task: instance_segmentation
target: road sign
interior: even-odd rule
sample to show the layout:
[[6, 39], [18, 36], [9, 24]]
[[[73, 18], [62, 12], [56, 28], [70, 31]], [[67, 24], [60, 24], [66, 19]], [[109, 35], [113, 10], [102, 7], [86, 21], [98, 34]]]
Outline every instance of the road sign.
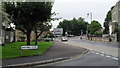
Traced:
[[36, 55], [38, 55], [38, 46], [34, 45], [36, 46], [21, 46], [21, 56], [23, 56], [23, 51], [26, 50], [36, 50]]
[[38, 49], [38, 46], [21, 46], [22, 51], [23, 50], [32, 49]]
[[59, 35], [63, 34], [63, 28], [54, 28], [53, 33], [56, 34], [61, 34]]

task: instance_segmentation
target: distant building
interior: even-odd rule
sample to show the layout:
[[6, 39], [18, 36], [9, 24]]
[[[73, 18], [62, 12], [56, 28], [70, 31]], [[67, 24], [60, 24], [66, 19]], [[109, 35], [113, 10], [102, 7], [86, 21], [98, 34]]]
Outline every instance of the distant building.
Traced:
[[[120, 28], [120, 0], [116, 3], [116, 4], [112, 11], [112, 22], [110, 24], [110, 34], [115, 32], [117, 27], [117, 32]], [[116, 41], [119, 41], [120, 36], [118, 35], [120, 35], [118, 31], [116, 34]]]
[[[27, 40], [26, 33], [25, 35], [22, 31], [18, 30], [15, 30], [15, 40], [18, 41], [26, 41]], [[34, 41], [35, 38], [35, 34], [32, 30], [30, 40], [33, 41]]]

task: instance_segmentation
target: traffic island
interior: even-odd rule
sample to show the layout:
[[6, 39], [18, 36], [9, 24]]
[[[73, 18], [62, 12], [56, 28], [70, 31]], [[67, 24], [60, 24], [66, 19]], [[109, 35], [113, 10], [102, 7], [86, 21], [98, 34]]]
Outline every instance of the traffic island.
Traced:
[[[53, 44], [53, 42], [38, 42], [38, 49], [36, 54], [36, 50], [25, 50], [21, 52], [21, 46], [26, 45], [26, 42], [16, 42], [14, 43], [8, 43], [4, 44], [7, 46], [1, 46], [0, 47], [2, 47], [2, 48], [1, 52], [2, 50], [1, 54], [2, 52], [2, 56], [0, 56], [1, 59], [16, 58], [19, 57], [32, 56], [36, 55], [40, 55], [46, 52]], [[31, 42], [32, 47], [34, 44], [34, 42]], [[22, 56], [21, 54], [22, 52]]]

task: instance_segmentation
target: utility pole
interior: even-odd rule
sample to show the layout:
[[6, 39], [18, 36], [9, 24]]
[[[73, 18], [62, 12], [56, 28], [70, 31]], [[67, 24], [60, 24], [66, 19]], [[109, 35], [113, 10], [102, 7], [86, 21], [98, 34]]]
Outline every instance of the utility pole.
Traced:
[[92, 13], [90, 13], [91, 17], [91, 23], [92, 21]]
[[[92, 13], [88, 13], [87, 15], [89, 16], [90, 14], [90, 19], [92, 23], [92, 15], [93, 17]], [[88, 41], [90, 37], [90, 36], [89, 32], [88, 35]], [[92, 40], [92, 35], [91, 37], [91, 42]], [[88, 32], [88, 27], [87, 30]]]
[[87, 17], [88, 16], [90, 15], [90, 19], [92, 23], [92, 15], [93, 17], [92, 13], [87, 13]]

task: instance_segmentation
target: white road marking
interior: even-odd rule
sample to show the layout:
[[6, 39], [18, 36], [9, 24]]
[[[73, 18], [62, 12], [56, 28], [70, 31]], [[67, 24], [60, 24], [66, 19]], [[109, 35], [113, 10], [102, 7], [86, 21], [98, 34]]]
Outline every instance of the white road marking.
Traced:
[[102, 56], [106, 56], [104, 54], [100, 54]]
[[98, 54], [100, 53], [95, 53]]
[[69, 43], [67, 42], [61, 42], [64, 43]]
[[118, 58], [112, 57], [112, 59], [118, 60]]
[[109, 54], [107, 54], [104, 52], [100, 53], [96, 52], [91, 52], [93, 53], [98, 55], [98, 54], [102, 56], [108, 57], [109, 58], [110, 57], [115, 60], [118, 60], [118, 58], [114, 57]]
[[110, 56], [105, 56], [108, 57], [112, 57]]

